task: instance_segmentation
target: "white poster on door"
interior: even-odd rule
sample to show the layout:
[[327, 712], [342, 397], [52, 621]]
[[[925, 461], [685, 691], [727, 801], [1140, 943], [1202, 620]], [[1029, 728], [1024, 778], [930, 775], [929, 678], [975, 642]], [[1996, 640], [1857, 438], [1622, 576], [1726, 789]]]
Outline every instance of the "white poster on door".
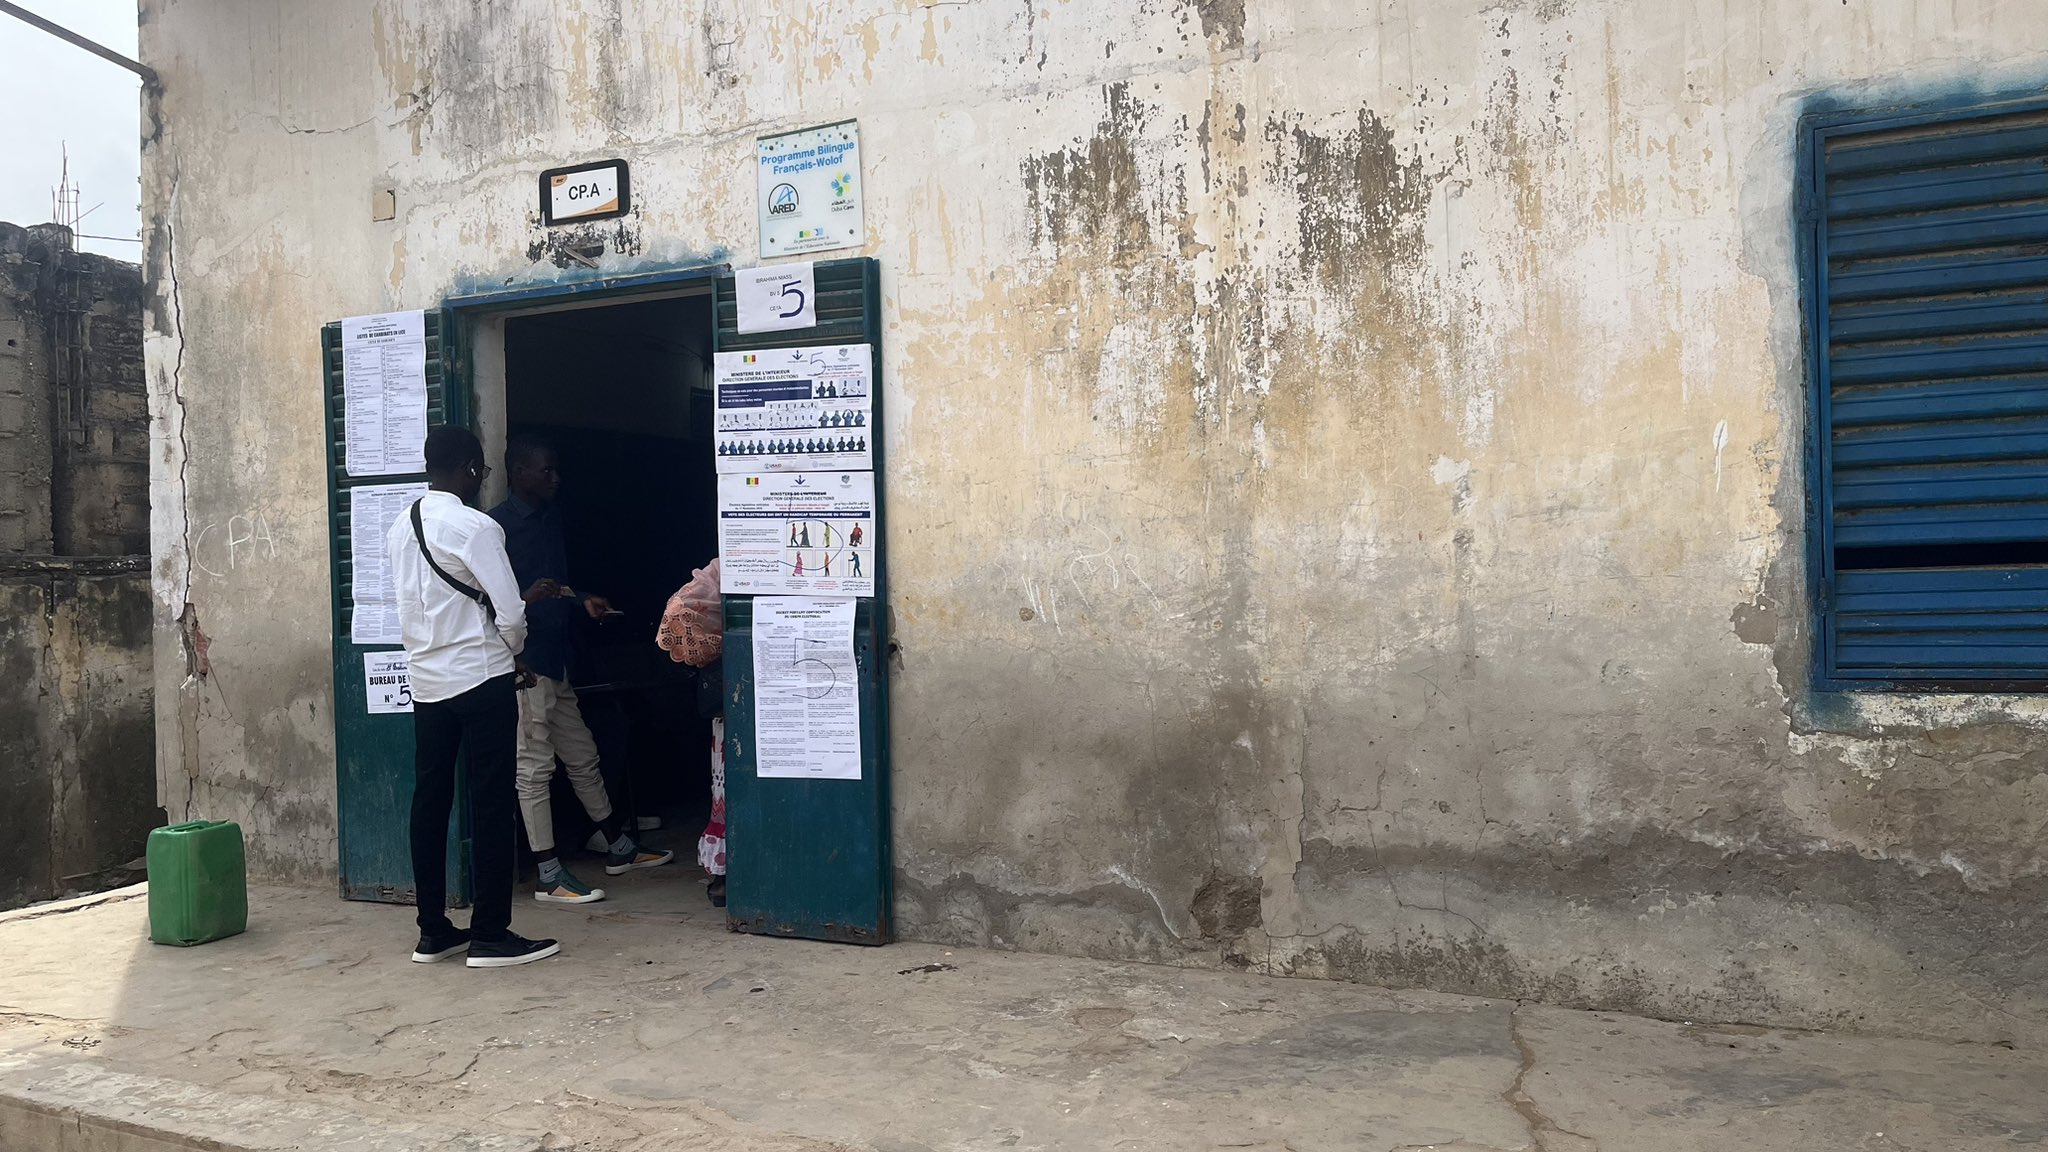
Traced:
[[403, 650], [364, 653], [367, 705], [368, 714], [390, 714], [409, 713], [414, 710], [409, 684], [409, 657]]
[[724, 474], [719, 476], [719, 527], [721, 591], [726, 594], [806, 595], [841, 598], [874, 596], [877, 542], [874, 515], [874, 476], [873, 472]]
[[423, 311], [415, 311], [349, 317], [342, 320], [344, 463], [348, 476], [375, 476], [424, 472], [424, 442], [427, 430], [426, 343]]
[[809, 328], [816, 325], [815, 279], [813, 262], [802, 262], [742, 270], [734, 273], [737, 329], [740, 334]]
[[757, 170], [760, 255], [768, 260], [816, 251], [861, 246], [865, 241], [862, 203], [858, 124], [851, 121], [757, 139]]
[[756, 773], [762, 778], [861, 779], [860, 732], [856, 664], [853, 645], [853, 601], [765, 595], [754, 600], [753, 635]]
[[364, 485], [344, 489], [349, 501], [349, 549], [351, 616], [351, 642], [359, 645], [392, 644], [403, 642], [387, 548], [387, 534], [392, 525], [426, 494], [428, 486], [422, 482], [390, 485]]
[[872, 345], [860, 344], [716, 353], [714, 360], [714, 425], [716, 470], [722, 473], [867, 470], [873, 469], [872, 382]]

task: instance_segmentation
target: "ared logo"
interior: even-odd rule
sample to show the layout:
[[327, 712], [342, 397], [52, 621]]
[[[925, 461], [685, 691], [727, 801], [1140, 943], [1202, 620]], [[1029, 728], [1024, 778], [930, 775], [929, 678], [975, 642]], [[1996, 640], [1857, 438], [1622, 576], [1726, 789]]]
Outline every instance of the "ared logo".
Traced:
[[768, 212], [772, 216], [780, 216], [792, 214], [798, 210], [799, 198], [797, 191], [792, 184], [784, 183], [775, 186], [770, 192]]

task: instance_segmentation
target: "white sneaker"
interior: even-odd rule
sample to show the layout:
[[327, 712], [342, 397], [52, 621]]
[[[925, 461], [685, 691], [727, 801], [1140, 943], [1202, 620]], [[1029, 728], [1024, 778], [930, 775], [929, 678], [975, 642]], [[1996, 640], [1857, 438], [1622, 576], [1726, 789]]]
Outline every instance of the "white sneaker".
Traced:
[[616, 876], [637, 870], [659, 867], [669, 863], [674, 857], [674, 851], [655, 851], [637, 847], [624, 854], [608, 854], [605, 871], [609, 875]]
[[589, 888], [564, 869], [553, 886], [537, 885], [534, 896], [538, 903], [577, 905], [602, 901], [606, 895], [604, 890]]

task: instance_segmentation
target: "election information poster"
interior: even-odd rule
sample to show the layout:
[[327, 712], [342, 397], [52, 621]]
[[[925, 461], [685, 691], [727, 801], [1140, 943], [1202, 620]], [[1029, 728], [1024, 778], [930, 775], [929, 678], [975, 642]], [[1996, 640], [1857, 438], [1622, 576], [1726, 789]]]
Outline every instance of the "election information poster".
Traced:
[[870, 472], [720, 474], [718, 510], [722, 592], [726, 594], [802, 595], [845, 598], [874, 596], [876, 554], [874, 473]]
[[364, 653], [367, 710], [369, 714], [411, 713], [414, 709], [409, 686], [409, 656], [401, 650]]
[[810, 261], [740, 270], [734, 273], [737, 328], [742, 335], [759, 332], [793, 330], [813, 327], [817, 324], [816, 308], [815, 267]]
[[428, 487], [424, 482], [389, 485], [364, 485], [346, 489], [350, 513], [351, 642], [360, 645], [401, 643], [402, 639], [395, 591], [387, 548], [387, 533], [400, 517], [408, 514], [412, 505], [424, 496]]
[[728, 473], [869, 470], [873, 468], [872, 345], [848, 345], [716, 353], [714, 369], [716, 470]]
[[858, 780], [861, 776], [858, 676], [853, 640], [854, 603], [848, 600], [795, 597], [761, 597], [754, 602], [755, 752], [758, 777]]
[[375, 476], [423, 472], [427, 425], [426, 345], [424, 312], [415, 311], [348, 317], [341, 322], [342, 336], [344, 411], [344, 465], [349, 476]]

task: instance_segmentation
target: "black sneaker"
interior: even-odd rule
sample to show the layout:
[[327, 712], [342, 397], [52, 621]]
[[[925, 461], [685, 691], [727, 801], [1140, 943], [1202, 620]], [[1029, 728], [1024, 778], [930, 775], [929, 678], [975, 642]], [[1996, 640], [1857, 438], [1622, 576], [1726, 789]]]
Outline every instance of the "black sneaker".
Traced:
[[471, 944], [471, 934], [467, 929], [451, 929], [446, 932], [433, 935], [422, 934], [411, 959], [414, 963], [435, 963], [468, 950]]
[[561, 950], [558, 942], [552, 939], [531, 940], [509, 933], [504, 939], [493, 941], [473, 941], [469, 947], [467, 966], [473, 968], [490, 968], [516, 966], [554, 956]]

